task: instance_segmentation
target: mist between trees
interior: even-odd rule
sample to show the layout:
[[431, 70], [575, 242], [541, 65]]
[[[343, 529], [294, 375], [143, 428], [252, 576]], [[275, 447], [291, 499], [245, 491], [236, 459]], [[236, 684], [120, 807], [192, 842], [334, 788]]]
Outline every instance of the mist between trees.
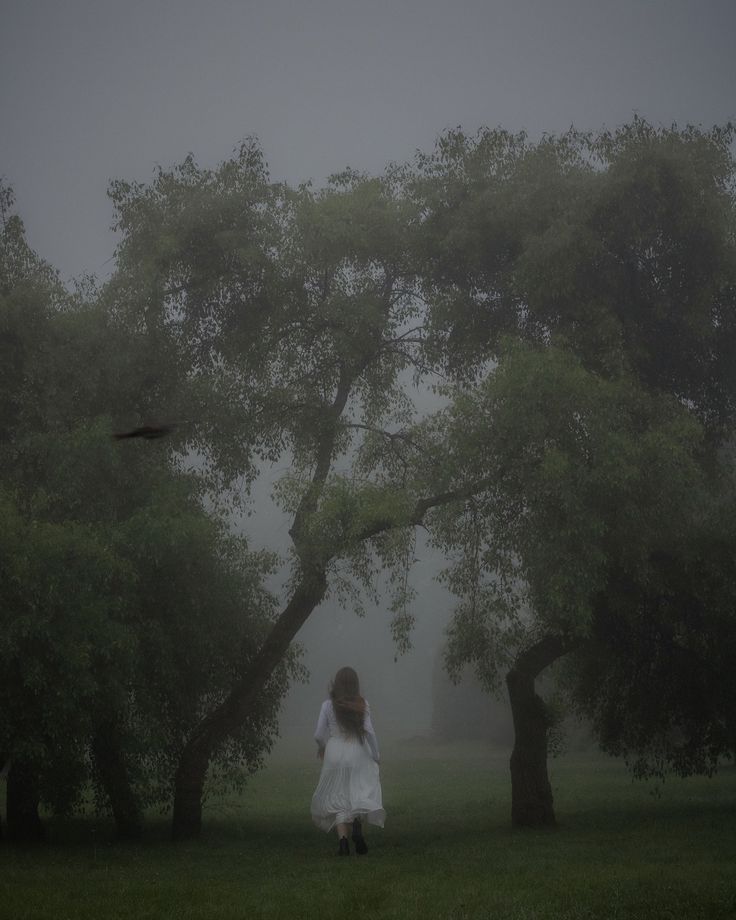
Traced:
[[[549, 736], [563, 708], [586, 719], [603, 750], [626, 757], [637, 776], [712, 772], [734, 750], [736, 557], [733, 476], [736, 264], [733, 129], [656, 129], [639, 119], [615, 132], [529, 139], [500, 130], [443, 134], [434, 150], [374, 177], [345, 170], [320, 189], [271, 182], [260, 147], [250, 140], [217, 169], [200, 168], [191, 156], [143, 185], [116, 181], [109, 190], [120, 240], [110, 281], [86, 280], [71, 292], [27, 245], [9, 188], [3, 188], [1, 269], [2, 651], [0, 750], [9, 762], [7, 824], [11, 837], [39, 836], [38, 803], [71, 812], [91, 782], [101, 808], [111, 807], [120, 835], [139, 836], [146, 805], [170, 807], [176, 840], [200, 834], [205, 781], [236, 785], [261, 766], [278, 733], [280, 705], [290, 685], [306, 678], [299, 636], [328, 658], [341, 624], [358, 611], [376, 636], [389, 629], [396, 676], [421, 671], [427, 683], [406, 718], [405, 735], [432, 729], [431, 688], [440, 644], [449, 675], [472, 673], [487, 693], [508, 694], [513, 714], [512, 821], [522, 826], [555, 823], [547, 765]], [[448, 629], [404, 659], [427, 614]], [[250, 488], [270, 468], [277, 513]], [[367, 689], [386, 680], [379, 654], [363, 676]]]

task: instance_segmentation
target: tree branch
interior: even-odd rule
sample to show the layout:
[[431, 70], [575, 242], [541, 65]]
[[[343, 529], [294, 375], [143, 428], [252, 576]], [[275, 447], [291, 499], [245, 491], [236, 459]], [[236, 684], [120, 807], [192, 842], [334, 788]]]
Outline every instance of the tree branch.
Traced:
[[556, 660], [571, 651], [582, 645], [585, 640], [581, 637], [570, 637], [551, 634], [545, 636], [530, 647], [519, 653], [511, 670], [533, 679], [537, 677], [539, 673]]
[[316, 510], [318, 499], [330, 470], [338, 429], [337, 423], [347, 403], [352, 385], [360, 371], [350, 374], [342, 367], [336, 393], [333, 402], [325, 412], [324, 427], [318, 441], [314, 473], [297, 509], [289, 533], [292, 538], [297, 554], [302, 562], [306, 562], [306, 549], [302, 540], [306, 518]]
[[342, 422], [343, 427], [366, 431], [381, 435], [391, 442], [398, 440], [403, 441], [415, 447], [419, 447], [409, 434], [403, 431], [391, 432], [364, 423]]
[[353, 542], [361, 542], [375, 537], [389, 530], [402, 526], [418, 526], [424, 524], [424, 518], [429, 510], [458, 501], [466, 500], [478, 494], [493, 484], [494, 480], [486, 478], [460, 487], [417, 500], [411, 512], [404, 521], [393, 518], [383, 518], [370, 523], [356, 535]]

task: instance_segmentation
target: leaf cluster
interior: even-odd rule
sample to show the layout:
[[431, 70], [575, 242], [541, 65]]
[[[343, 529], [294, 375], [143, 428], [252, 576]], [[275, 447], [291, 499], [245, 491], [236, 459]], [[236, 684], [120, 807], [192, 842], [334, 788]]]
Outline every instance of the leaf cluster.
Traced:
[[[274, 616], [274, 599], [263, 586], [275, 563], [269, 554], [251, 552], [245, 541], [230, 536], [223, 521], [204, 511], [205, 490], [200, 478], [181, 469], [186, 440], [116, 442], [110, 437], [114, 429], [149, 418], [153, 406], [175, 397], [180, 371], [125, 314], [110, 311], [110, 292], [89, 288], [75, 294], [64, 291], [51, 271], [26, 247], [19, 221], [8, 217], [0, 251], [0, 329], [14, 372], [0, 409], [0, 478], [3, 662], [0, 752], [34, 772], [46, 801], [59, 811], [73, 807], [90, 777], [100, 784], [91, 753], [95, 736], [103, 726], [114, 725], [133, 787], [140, 804], [168, 802], [178, 755], [189, 732], [212, 702], [222, 700], [254, 655]], [[253, 708], [252, 718], [222, 751], [218, 763], [256, 768], [277, 734], [277, 715], [289, 678], [301, 674], [297, 648], [283, 662]]]

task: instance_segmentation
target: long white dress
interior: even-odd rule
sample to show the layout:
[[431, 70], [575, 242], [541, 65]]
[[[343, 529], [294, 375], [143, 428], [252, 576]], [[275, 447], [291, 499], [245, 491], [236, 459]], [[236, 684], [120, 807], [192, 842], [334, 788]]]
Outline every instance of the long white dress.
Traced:
[[379, 773], [379, 749], [367, 702], [364, 720], [365, 740], [361, 743], [357, 738], [346, 735], [339, 726], [332, 701], [328, 699], [322, 705], [314, 737], [320, 746], [324, 746], [324, 757], [319, 782], [312, 798], [311, 813], [314, 824], [328, 832], [338, 823], [351, 823], [355, 817], [365, 817], [369, 823], [383, 827], [385, 819]]

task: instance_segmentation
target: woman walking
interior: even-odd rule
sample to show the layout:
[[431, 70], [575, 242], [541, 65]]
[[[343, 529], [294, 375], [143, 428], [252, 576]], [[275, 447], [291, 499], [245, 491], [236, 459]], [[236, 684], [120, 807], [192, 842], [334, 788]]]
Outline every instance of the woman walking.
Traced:
[[322, 704], [315, 734], [319, 757], [323, 762], [320, 778], [311, 803], [312, 818], [317, 826], [328, 832], [335, 828], [339, 839], [339, 856], [347, 856], [350, 852], [348, 837], [350, 831], [357, 855], [364, 855], [369, 851], [362, 832], [362, 818], [383, 828], [385, 818], [379, 774], [379, 750], [370, 715], [369, 705], [360, 694], [358, 676], [352, 668], [344, 667], [338, 671], [331, 686], [330, 697]]

